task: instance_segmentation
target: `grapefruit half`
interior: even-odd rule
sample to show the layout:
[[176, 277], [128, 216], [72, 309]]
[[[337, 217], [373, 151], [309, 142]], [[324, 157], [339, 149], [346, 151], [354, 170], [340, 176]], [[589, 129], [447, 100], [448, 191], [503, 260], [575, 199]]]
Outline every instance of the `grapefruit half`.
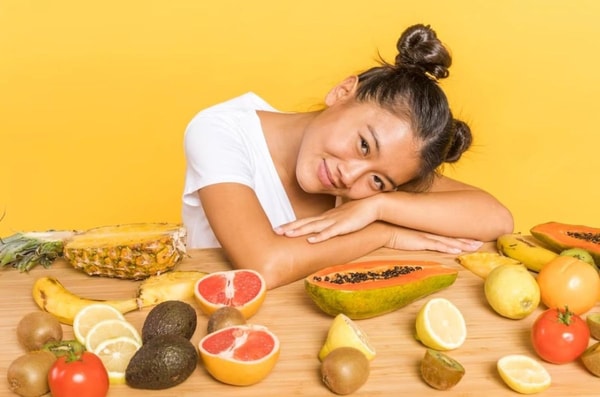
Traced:
[[257, 271], [246, 269], [238, 269], [226, 271], [216, 272], [208, 274], [200, 278], [196, 283], [194, 291], [196, 301], [201, 309], [206, 315], [210, 315], [218, 309], [224, 306], [229, 306], [237, 308], [243, 315], [247, 319], [254, 315], [258, 310], [264, 301], [266, 294], [266, 283], [263, 277]]
[[265, 327], [258, 325], [237, 325], [224, 328], [207, 335], [199, 342], [199, 352], [206, 369], [215, 379], [227, 384], [239, 386], [248, 386], [259, 382], [267, 376], [274, 367], [279, 357], [280, 345], [278, 338]]

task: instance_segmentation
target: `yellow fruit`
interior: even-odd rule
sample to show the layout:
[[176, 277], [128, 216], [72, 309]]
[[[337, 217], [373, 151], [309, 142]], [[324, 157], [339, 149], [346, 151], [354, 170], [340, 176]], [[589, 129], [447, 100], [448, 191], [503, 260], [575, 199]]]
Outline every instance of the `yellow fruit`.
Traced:
[[140, 223], [98, 227], [79, 233], [68, 239], [64, 246], [63, 252], [64, 256], [74, 267], [92, 275], [139, 280], [171, 270], [176, 265], [182, 260], [186, 252], [185, 242], [186, 230], [181, 225], [162, 223]]
[[97, 303], [85, 306], [77, 312], [73, 321], [73, 331], [76, 339], [85, 346], [86, 336], [92, 327], [103, 320], [112, 319], [124, 320], [125, 318], [121, 312], [109, 304]]
[[375, 358], [376, 352], [370, 342], [368, 337], [356, 323], [344, 314], [338, 314], [334, 319], [329, 329], [326, 340], [320, 351], [318, 356], [321, 361], [334, 349], [340, 347], [353, 347], [364, 353], [368, 360]]
[[433, 298], [423, 305], [417, 315], [416, 322], [416, 337], [426, 346], [436, 350], [451, 350], [460, 347], [466, 339], [467, 333], [466, 324], [463, 316], [459, 309], [451, 302], [443, 298]]
[[532, 394], [540, 392], [548, 388], [551, 383], [551, 378], [549, 374], [542, 364], [530, 357], [523, 355], [509, 355], [503, 357], [498, 360], [497, 365], [498, 372], [505, 383], [513, 390], [523, 394]]
[[514, 259], [496, 253], [488, 252], [474, 252], [460, 255], [455, 259], [458, 263], [478, 276], [485, 279], [491, 271], [496, 267], [503, 264], [520, 264], [520, 262]]
[[104, 320], [95, 325], [89, 332], [85, 340], [85, 346], [88, 351], [95, 351], [100, 344], [106, 340], [121, 337], [127, 337], [133, 339], [141, 344], [142, 340], [138, 331], [128, 322], [124, 320], [114, 319], [107, 319], [109, 320]]
[[125, 383], [125, 372], [131, 358], [141, 346], [140, 342], [130, 337], [123, 336], [105, 340], [98, 345], [93, 351], [102, 361], [108, 373], [110, 382], [112, 384], [121, 384]]
[[492, 270], [486, 279], [484, 285], [485, 294], [487, 301], [494, 310], [502, 316], [512, 319], [521, 319], [526, 317], [534, 311], [538, 306], [540, 302], [540, 289], [536, 280], [524, 265], [515, 265], [508, 264], [499, 266]]

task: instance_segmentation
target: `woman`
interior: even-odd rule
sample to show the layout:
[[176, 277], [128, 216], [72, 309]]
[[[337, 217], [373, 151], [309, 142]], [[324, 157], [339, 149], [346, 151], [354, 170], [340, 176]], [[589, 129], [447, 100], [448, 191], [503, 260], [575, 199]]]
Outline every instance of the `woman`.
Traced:
[[270, 289], [297, 280], [325, 266], [350, 261], [380, 247], [408, 250], [431, 250], [455, 254], [478, 249], [482, 243], [513, 230], [513, 217], [501, 203], [484, 191], [441, 175], [438, 171], [442, 164], [456, 162], [473, 141], [469, 127], [452, 116], [447, 99], [437, 81], [448, 76], [451, 57], [430, 26], [416, 25], [407, 29], [398, 40], [395, 64], [382, 63], [356, 76], [349, 76], [326, 95], [324, 110], [303, 113], [280, 113], [256, 95], [250, 93], [202, 111], [189, 123], [185, 137], [187, 168], [183, 202], [183, 219], [189, 235], [188, 246], [194, 248], [222, 246], [234, 266], [255, 269], [262, 273]]

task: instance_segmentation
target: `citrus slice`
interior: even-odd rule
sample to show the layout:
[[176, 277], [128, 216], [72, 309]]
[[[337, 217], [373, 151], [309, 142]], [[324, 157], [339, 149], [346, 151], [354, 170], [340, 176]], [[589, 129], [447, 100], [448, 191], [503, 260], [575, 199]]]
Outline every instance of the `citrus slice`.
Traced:
[[98, 323], [104, 320], [111, 319], [118, 319], [123, 320], [125, 319], [122, 313], [112, 306], [104, 303], [94, 303], [89, 305], [88, 305], [78, 311], [73, 320], [73, 330], [75, 338], [81, 343], [85, 345], [86, 336], [91, 328]]
[[344, 314], [340, 313], [334, 319], [328, 331], [327, 338], [318, 355], [319, 359], [322, 360], [334, 349], [340, 347], [353, 347], [364, 353], [368, 360], [372, 360], [377, 353], [371, 344], [367, 335], [356, 323]]
[[109, 339], [120, 337], [129, 337], [141, 344], [142, 340], [138, 331], [134, 328], [132, 324], [124, 320], [114, 319], [108, 319], [100, 322], [91, 328], [87, 335], [85, 342], [85, 346], [88, 351], [95, 351], [98, 346], [103, 342]]
[[266, 294], [266, 284], [264, 279], [258, 272], [247, 269], [236, 269], [227, 271], [215, 272], [207, 275], [199, 279], [196, 283], [194, 291], [195, 297], [198, 304], [201, 309], [205, 314], [210, 315], [222, 306], [231, 306], [237, 308], [244, 316], [247, 319], [256, 313], [264, 301]]
[[459, 309], [451, 302], [443, 298], [433, 298], [423, 305], [418, 313], [416, 321], [416, 337], [426, 346], [436, 350], [450, 350], [458, 348], [464, 343], [467, 333], [465, 321], [463, 316]]
[[141, 344], [138, 340], [125, 336], [124, 336], [103, 340], [93, 351], [102, 361], [108, 373], [110, 382], [112, 384], [120, 384], [125, 383], [125, 372], [130, 360], [141, 346]]
[[271, 371], [279, 358], [280, 346], [278, 338], [265, 327], [257, 325], [238, 325], [221, 329], [205, 336], [199, 343], [199, 352], [207, 371], [216, 379], [224, 383], [239, 386], [245, 386], [257, 383], [266, 377]]
[[551, 383], [551, 376], [540, 362], [528, 356], [522, 355], [508, 355], [499, 359], [497, 363], [497, 368], [500, 375], [504, 382], [513, 390], [523, 394], [532, 394], [540, 392], [548, 388]]

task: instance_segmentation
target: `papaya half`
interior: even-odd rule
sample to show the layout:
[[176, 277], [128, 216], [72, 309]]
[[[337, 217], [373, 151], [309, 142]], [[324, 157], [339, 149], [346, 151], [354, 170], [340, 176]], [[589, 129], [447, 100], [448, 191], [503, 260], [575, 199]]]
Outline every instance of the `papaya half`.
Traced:
[[363, 319], [378, 316], [401, 308], [421, 298], [452, 285], [457, 277], [459, 271], [436, 262], [428, 261], [394, 260], [373, 260], [332, 266], [319, 270], [304, 279], [305, 290], [316, 305], [323, 311], [332, 316], [342, 313], [352, 319]]
[[575, 225], [557, 222], [549, 222], [537, 225], [530, 229], [530, 233], [537, 239], [547, 244], [552, 249], [558, 252], [571, 248], [580, 248], [585, 250], [591, 254], [596, 263], [600, 263], [600, 228], [596, 228], [582, 225]]

